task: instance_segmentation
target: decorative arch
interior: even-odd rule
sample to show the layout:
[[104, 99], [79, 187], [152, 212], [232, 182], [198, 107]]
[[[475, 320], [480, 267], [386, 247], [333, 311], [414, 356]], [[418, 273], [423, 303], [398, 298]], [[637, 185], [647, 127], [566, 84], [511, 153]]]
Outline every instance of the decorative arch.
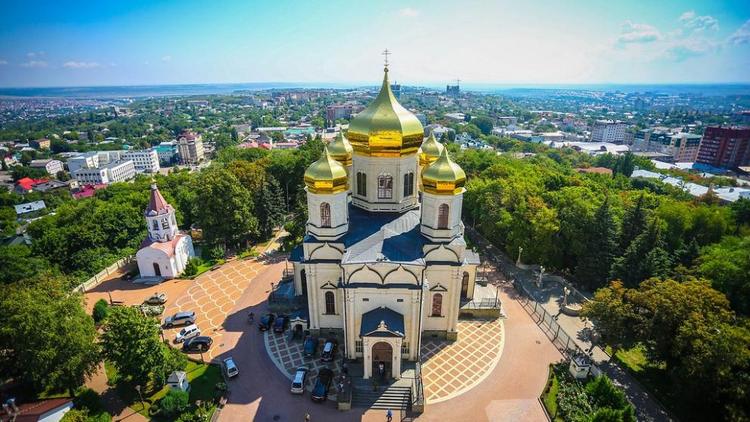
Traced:
[[432, 296], [432, 305], [431, 316], [436, 317], [441, 317], [442, 315], [442, 308], [443, 294], [441, 293], [434, 293]]
[[385, 283], [397, 278], [397, 277], [406, 275], [411, 277], [415, 283], [419, 283], [419, 277], [411, 271], [406, 268], [402, 265], [399, 265], [398, 267], [391, 270], [387, 272], [383, 278]]
[[335, 315], [335, 295], [333, 291], [328, 291], [324, 293], [325, 303], [325, 314], [330, 315]]
[[413, 172], [409, 172], [405, 174], [404, 173], [403, 195], [405, 198], [414, 194], [414, 174]]
[[447, 261], [460, 262], [461, 260], [456, 252], [452, 249], [448, 248], [441, 244], [425, 252], [425, 261]]
[[384, 277], [379, 273], [373, 269], [368, 266], [370, 265], [365, 265], [353, 271], [349, 276], [347, 280], [347, 283], [351, 282], [351, 281], [355, 274], [356, 274], [360, 272], [370, 273], [374, 274], [377, 278], [377, 279], [381, 284], [384, 283]]

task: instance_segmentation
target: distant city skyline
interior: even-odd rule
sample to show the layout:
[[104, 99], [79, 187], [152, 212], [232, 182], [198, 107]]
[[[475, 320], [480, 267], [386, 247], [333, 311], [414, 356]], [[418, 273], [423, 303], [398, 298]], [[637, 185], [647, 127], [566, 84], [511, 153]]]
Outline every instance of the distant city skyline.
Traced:
[[750, 83], [750, 4], [746, 1], [610, 2], [580, 1], [557, 4], [531, 0], [519, 4], [508, 2], [358, 2], [330, 1], [317, 3], [284, 1], [266, 2], [230, 0], [218, 7], [210, 2], [136, 0], [127, 2], [40, 1], [7, 3], [0, 18], [0, 87], [92, 86], [264, 82], [333, 83], [370, 85], [382, 78], [382, 49], [389, 48], [392, 80], [407, 84], [436, 85], [454, 83], [457, 77], [465, 84], [591, 84]]

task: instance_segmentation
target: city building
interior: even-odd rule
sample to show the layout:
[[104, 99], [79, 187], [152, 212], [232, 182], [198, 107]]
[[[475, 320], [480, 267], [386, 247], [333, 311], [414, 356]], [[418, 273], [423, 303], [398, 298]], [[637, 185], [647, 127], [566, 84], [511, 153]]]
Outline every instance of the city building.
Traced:
[[144, 213], [148, 231], [148, 235], [142, 243], [140, 248], [136, 254], [136, 259], [141, 277], [159, 277], [167, 279], [176, 277], [183, 272], [190, 258], [195, 255], [191, 236], [179, 232], [176, 221], [174, 208], [168, 204], [159, 191], [157, 185], [152, 183], [149, 203]]
[[696, 162], [717, 167], [730, 169], [737, 167], [750, 165], [750, 128], [724, 127], [706, 127], [699, 149]]
[[43, 168], [48, 174], [53, 176], [58, 174], [58, 172], [64, 171], [63, 163], [61, 161], [53, 159], [42, 159], [38, 160], [32, 160], [29, 167], [36, 168]]
[[99, 156], [95, 153], [89, 153], [69, 158], [66, 163], [68, 168], [68, 170], [71, 174], [81, 169], [94, 169], [99, 167]]
[[294, 250], [290, 259], [294, 267], [294, 293], [306, 300], [309, 329], [315, 335], [341, 335], [344, 343], [341, 348], [347, 359], [362, 359], [365, 379], [377, 374], [390, 378], [400, 379], [403, 360], [418, 361], [422, 335], [456, 339], [460, 301], [474, 298], [476, 269], [479, 264], [479, 256], [466, 246], [461, 213], [466, 176], [463, 170], [449, 158], [446, 148], [424, 144], [424, 127], [414, 115], [399, 104], [391, 90], [387, 66], [380, 92], [370, 105], [352, 119], [346, 141], [338, 139], [345, 147], [333, 145], [334, 156], [327, 147], [320, 159], [309, 166], [304, 175], [308, 210], [307, 233], [302, 244]]
[[204, 149], [201, 135], [191, 132], [183, 132], [178, 139], [178, 155], [182, 164], [196, 164], [200, 162], [204, 159]]
[[50, 149], [51, 143], [52, 142], [48, 139], [44, 138], [40, 139], [29, 141], [29, 145], [34, 148], [39, 150], [44, 149]]
[[670, 145], [671, 149], [671, 154], [675, 162], [693, 162], [696, 160], [702, 136], [688, 133], [680, 133], [672, 136]]
[[157, 152], [153, 149], [148, 149], [144, 150], [130, 150], [123, 154], [124, 159], [133, 161], [136, 172], [141, 173], [157, 173], [160, 169], [160, 160]]
[[393, 83], [395, 84], [391, 84], [391, 91], [396, 98], [400, 98], [401, 92], [401, 85], [397, 83]]
[[326, 107], [326, 119], [332, 126], [335, 122], [340, 119], [349, 119], [353, 113], [353, 109], [352, 105], [348, 104], [338, 104], [334, 105], [330, 105]]
[[178, 156], [177, 147], [177, 143], [172, 141], [165, 141], [154, 147], [155, 152], [156, 151], [161, 165], [166, 165], [168, 166], [174, 163]]
[[446, 95], [453, 96], [459, 96], [460, 94], [460, 87], [457, 83], [456, 85], [447, 85], [446, 88]]
[[27, 177], [25, 177], [18, 180], [15, 185], [14, 189], [16, 193], [20, 194], [24, 194], [29, 193], [33, 191], [35, 185], [40, 184], [46, 182], [46, 179], [34, 179]]
[[134, 178], [136, 174], [134, 163], [130, 160], [111, 163], [94, 168], [81, 168], [72, 173], [73, 177], [82, 185], [87, 185], [91, 184], [96, 185], [107, 185], [113, 183], [126, 181]]
[[591, 142], [623, 143], [625, 139], [625, 131], [626, 127], [625, 123], [603, 120], [599, 120], [591, 127]]
[[15, 210], [18, 217], [26, 216], [27, 217], [31, 215], [32, 213], [36, 214], [46, 208], [46, 206], [43, 200], [40, 200], [31, 202], [15, 205]]

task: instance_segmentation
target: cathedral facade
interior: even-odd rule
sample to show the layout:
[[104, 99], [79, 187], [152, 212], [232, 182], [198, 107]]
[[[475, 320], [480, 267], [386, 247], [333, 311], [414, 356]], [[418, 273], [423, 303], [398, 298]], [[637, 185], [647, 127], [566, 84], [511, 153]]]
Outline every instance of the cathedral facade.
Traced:
[[466, 175], [459, 165], [451, 160], [446, 149], [431, 134], [425, 141], [423, 127], [415, 116], [398, 103], [391, 90], [386, 66], [381, 90], [374, 101], [352, 119], [346, 136], [341, 134], [327, 146], [321, 158], [305, 171], [308, 212], [306, 235], [302, 244], [293, 254], [295, 293], [307, 299], [310, 332], [323, 336], [335, 334], [344, 338], [342, 351], [348, 359], [363, 359], [365, 378], [370, 378], [376, 368], [384, 367], [389, 377], [400, 378], [402, 360], [418, 360], [422, 335], [435, 335], [450, 339], [457, 338], [457, 324], [461, 301], [473, 298], [479, 256], [466, 247], [461, 213]]

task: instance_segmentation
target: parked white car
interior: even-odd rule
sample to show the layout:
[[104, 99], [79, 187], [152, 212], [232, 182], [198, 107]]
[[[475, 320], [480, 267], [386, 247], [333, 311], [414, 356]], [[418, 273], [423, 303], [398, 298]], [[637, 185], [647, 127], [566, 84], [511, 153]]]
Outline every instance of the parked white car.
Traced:
[[225, 373], [228, 378], [231, 378], [238, 375], [239, 371], [232, 357], [229, 357], [223, 360]]
[[193, 324], [183, 328], [176, 334], [175, 339], [175, 343], [179, 343], [191, 338], [195, 337], [200, 336], [201, 332], [197, 325]]

